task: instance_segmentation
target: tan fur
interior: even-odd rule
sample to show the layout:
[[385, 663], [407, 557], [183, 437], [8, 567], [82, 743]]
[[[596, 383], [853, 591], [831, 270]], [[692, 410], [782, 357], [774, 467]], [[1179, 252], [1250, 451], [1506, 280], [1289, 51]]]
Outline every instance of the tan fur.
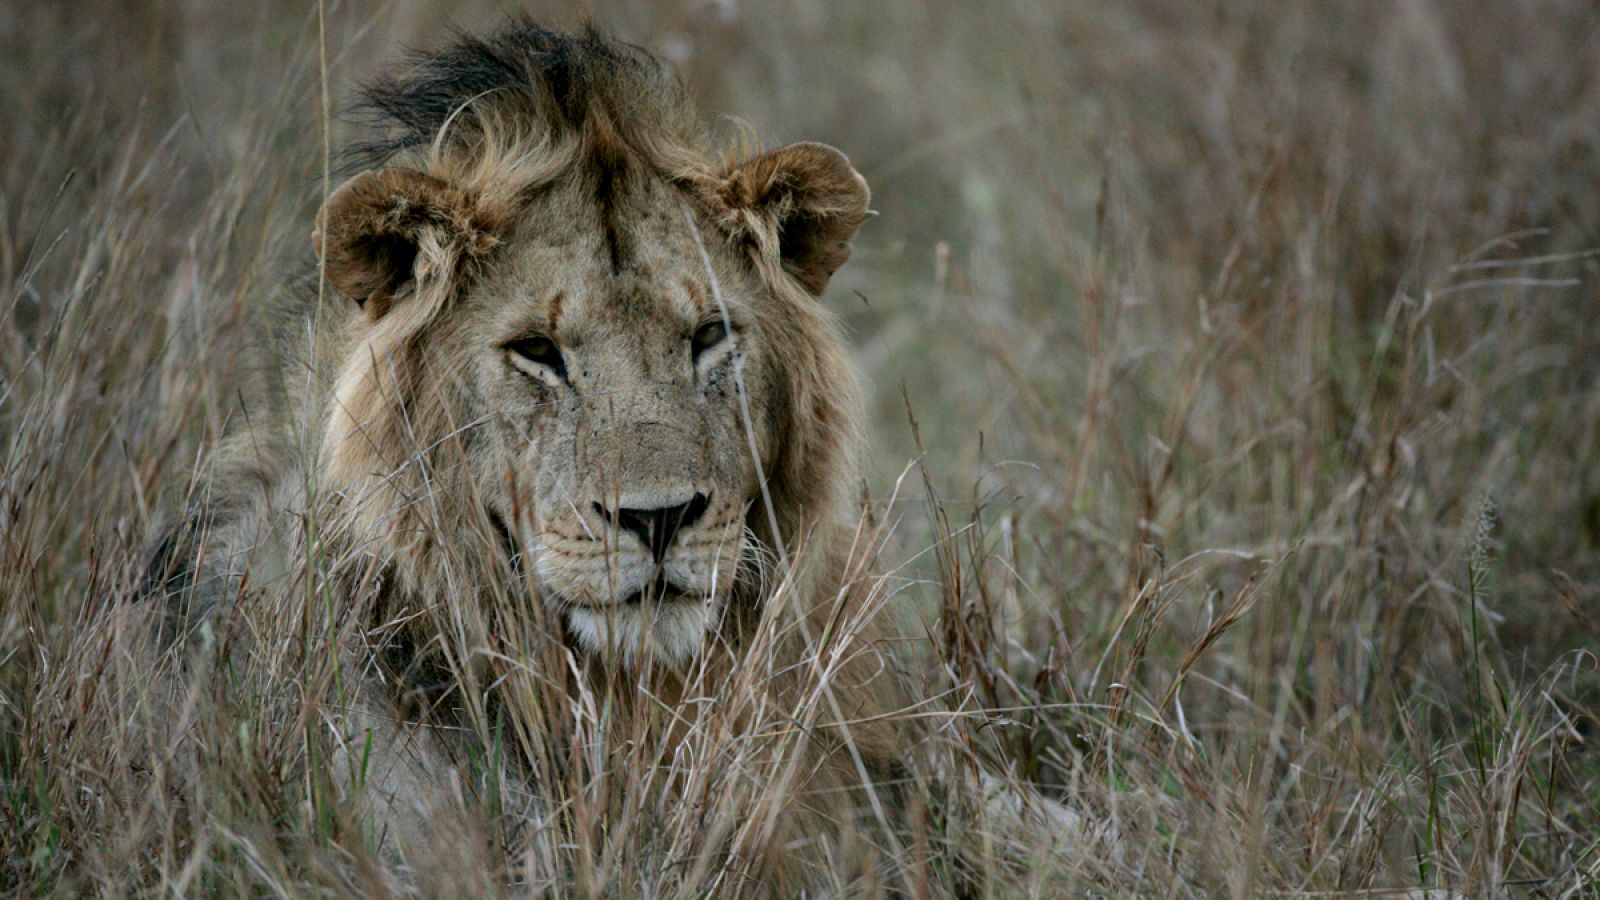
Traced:
[[[902, 757], [904, 738], [891, 715], [904, 706], [869, 610], [853, 492], [862, 437], [860, 389], [831, 316], [817, 301], [867, 213], [868, 188], [839, 151], [805, 143], [722, 163], [675, 98], [596, 93], [580, 122], [552, 128], [554, 102], [478, 97], [431, 140], [347, 181], [329, 196], [312, 237], [328, 285], [354, 301], [317, 331], [329, 400], [305, 413], [318, 451], [312, 477], [326, 546], [353, 561], [339, 577], [367, 623], [403, 648], [363, 682], [346, 724], [346, 758], [369, 731], [381, 743], [373, 791], [409, 854], [428, 839], [416, 826], [453, 802], [440, 777], [472, 752], [436, 735], [401, 742], [398, 733], [435, 722], [418, 703], [400, 704], [418, 670], [463, 680], [448, 692], [468, 721], [495, 707], [526, 731], [530, 756], [576, 726], [540, 692], [557, 683], [577, 703], [604, 684], [632, 684], [619, 700], [635, 719], [661, 722], [630, 733], [665, 754], [716, 729], [773, 733], [767, 791], [796, 798], [736, 835], [740, 854], [764, 846], [749, 868], [769, 887], [804, 885], [796, 840], [860, 856], [866, 844], [842, 837], [842, 821], [875, 805], [849, 789]], [[705, 508], [658, 560], [621, 521], [626, 510], [676, 507], [703, 496]], [[559, 348], [564, 372], [528, 359], [513, 348], [536, 336]], [[732, 329], [724, 341], [692, 357], [690, 339], [709, 323]], [[650, 580], [659, 575], [685, 593], [654, 597]], [[728, 708], [704, 715], [706, 692], [722, 692]]]

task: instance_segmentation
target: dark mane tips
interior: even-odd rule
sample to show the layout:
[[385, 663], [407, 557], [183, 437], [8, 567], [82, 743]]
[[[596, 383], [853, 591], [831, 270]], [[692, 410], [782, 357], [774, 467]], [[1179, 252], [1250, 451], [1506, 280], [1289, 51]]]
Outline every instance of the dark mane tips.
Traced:
[[589, 25], [573, 35], [548, 29], [519, 17], [486, 38], [458, 35], [454, 43], [442, 50], [413, 52], [402, 66], [365, 86], [355, 107], [356, 117], [374, 127], [375, 137], [352, 146], [347, 153], [350, 167], [377, 166], [406, 151], [430, 145], [448, 124], [454, 134], [468, 139], [482, 130], [486, 115], [494, 115], [520, 123], [548, 136], [580, 134], [597, 126], [637, 150], [665, 139], [679, 143], [692, 139], [696, 120], [678, 77], [644, 49], [618, 40]]

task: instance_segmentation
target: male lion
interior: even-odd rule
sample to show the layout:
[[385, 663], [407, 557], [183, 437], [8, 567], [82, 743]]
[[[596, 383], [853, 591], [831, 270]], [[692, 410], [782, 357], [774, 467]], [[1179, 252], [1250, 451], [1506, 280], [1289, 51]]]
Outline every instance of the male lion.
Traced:
[[[624, 767], [667, 768], [658, 790], [705, 805], [704, 828], [728, 830], [716, 847], [754, 887], [788, 890], [880, 852], [849, 823], [890, 824], [894, 799], [872, 785], [903, 772], [907, 738], [894, 713], [908, 705], [875, 636], [855, 491], [863, 409], [855, 376], [821, 295], [868, 214], [869, 188], [839, 150], [809, 142], [756, 154], [712, 150], [679, 83], [645, 52], [592, 32], [570, 37], [521, 22], [418, 59], [364, 94], [380, 131], [352, 152], [367, 168], [329, 193], [312, 238], [326, 302], [308, 305], [302, 351], [286, 354], [280, 415], [239, 435], [211, 496], [163, 546], [152, 575], [186, 611], [176, 620], [191, 629], [266, 588], [336, 615], [351, 704], [333, 726], [340, 756], [377, 797], [378, 837], [411, 859], [429, 853], [445, 808], [484, 783], [485, 748], [510, 733], [495, 784], [520, 783], [532, 798], [514, 839], [585, 828], [583, 816], [557, 811], [550, 780]], [[703, 857], [680, 884], [730, 886]], [[684, 835], [655, 835], [660, 857], [685, 859]], [[557, 860], [571, 836], [542, 845], [552, 871], [575, 865]]]

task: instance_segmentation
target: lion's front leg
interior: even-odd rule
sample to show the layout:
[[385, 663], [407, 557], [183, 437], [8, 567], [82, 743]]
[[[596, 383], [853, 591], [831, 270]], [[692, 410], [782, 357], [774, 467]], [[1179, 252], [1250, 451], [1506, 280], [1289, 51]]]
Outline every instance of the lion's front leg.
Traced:
[[[521, 777], [502, 765], [489, 773], [481, 756], [471, 759], [450, 729], [402, 715], [386, 686], [373, 676], [356, 679], [346, 688], [347, 700], [329, 720], [334, 745], [331, 759], [336, 782], [361, 815], [362, 826], [370, 845], [385, 857], [402, 861], [430, 889], [469, 889], [488, 878], [503, 886], [509, 878], [526, 878], [526, 873], [508, 874], [506, 853], [539, 819], [539, 805]], [[464, 867], [463, 858], [475, 861]]]

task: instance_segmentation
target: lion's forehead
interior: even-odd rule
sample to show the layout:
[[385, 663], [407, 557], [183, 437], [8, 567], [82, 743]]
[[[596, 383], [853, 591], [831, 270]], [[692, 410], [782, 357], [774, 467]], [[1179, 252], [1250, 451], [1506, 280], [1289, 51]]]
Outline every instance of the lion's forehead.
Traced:
[[572, 346], [625, 333], [652, 334], [668, 329], [674, 337], [705, 319], [742, 308], [746, 300], [734, 266], [719, 259], [718, 247], [706, 247], [704, 254], [689, 230], [695, 224], [687, 217], [676, 220], [644, 217], [626, 224], [631, 249], [619, 267], [613, 265], [603, 228], [576, 215], [564, 223], [550, 223], [549, 206], [537, 206], [529, 210], [530, 223], [509, 240], [493, 266], [484, 275], [478, 292], [511, 330], [539, 331]]
[[515, 257], [486, 284], [495, 306], [512, 323], [525, 316], [536, 320], [537, 330], [572, 346], [607, 332], [651, 330], [666, 326], [681, 330], [706, 316], [704, 268], [667, 263], [653, 267], [637, 267], [621, 272], [597, 272], [591, 261], [576, 259], [564, 249], [531, 243], [523, 248], [510, 248]]

